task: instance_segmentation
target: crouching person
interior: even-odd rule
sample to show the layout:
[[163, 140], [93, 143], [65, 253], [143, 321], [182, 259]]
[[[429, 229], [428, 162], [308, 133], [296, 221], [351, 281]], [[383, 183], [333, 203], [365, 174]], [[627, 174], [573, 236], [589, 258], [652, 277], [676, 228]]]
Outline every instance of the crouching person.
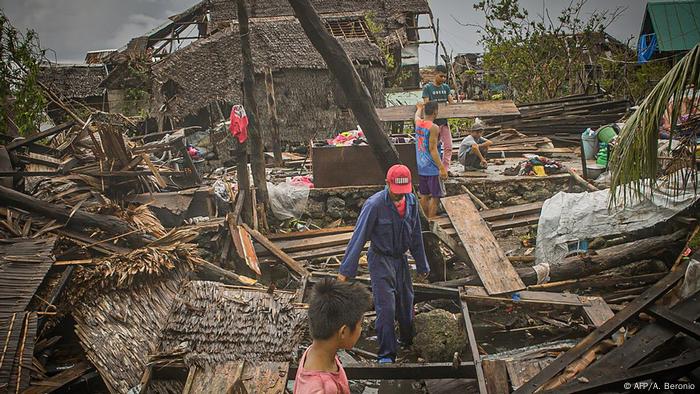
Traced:
[[361, 285], [338, 281], [327, 278], [314, 285], [311, 299], [309, 304], [308, 315], [310, 331], [313, 341], [300, 360], [294, 386], [294, 394], [350, 394], [348, 379], [336, 354], [339, 349], [351, 349], [359, 339], [362, 329], [363, 314], [370, 308], [369, 292]]
[[493, 142], [482, 137], [483, 129], [480, 125], [469, 131], [469, 135], [463, 139], [460, 145], [458, 155], [459, 162], [463, 165], [465, 171], [476, 169], [486, 169], [488, 164], [486, 159], [489, 148]]

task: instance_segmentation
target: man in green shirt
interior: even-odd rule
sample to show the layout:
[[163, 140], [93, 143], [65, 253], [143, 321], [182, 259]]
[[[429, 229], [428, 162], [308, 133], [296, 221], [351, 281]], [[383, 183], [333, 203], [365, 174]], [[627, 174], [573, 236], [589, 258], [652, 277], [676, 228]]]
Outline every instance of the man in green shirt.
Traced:
[[[432, 101], [440, 103], [455, 103], [452, 95], [450, 86], [446, 83], [447, 77], [447, 68], [443, 65], [436, 66], [436, 75], [434, 81], [428, 83], [424, 86], [422, 96], [425, 103]], [[452, 155], [452, 138], [447, 119], [443, 118], [434, 120], [434, 124], [439, 127], [439, 140], [442, 150], [441, 162], [446, 169], [449, 169]]]

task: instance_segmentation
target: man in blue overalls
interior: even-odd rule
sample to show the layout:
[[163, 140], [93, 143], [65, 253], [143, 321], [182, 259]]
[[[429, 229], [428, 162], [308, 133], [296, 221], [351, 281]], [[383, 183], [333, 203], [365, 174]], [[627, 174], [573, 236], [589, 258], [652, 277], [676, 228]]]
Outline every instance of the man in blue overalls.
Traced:
[[397, 350], [397, 343], [394, 325], [395, 320], [399, 321], [400, 340], [403, 345], [411, 345], [413, 338], [413, 306], [414, 294], [406, 253], [409, 249], [415, 261], [418, 273], [423, 277], [427, 277], [429, 269], [423, 243], [417, 200], [412, 191], [411, 174], [409, 168], [403, 165], [395, 165], [390, 168], [386, 177], [387, 188], [373, 195], [364, 203], [352, 236], [339, 270], [338, 280], [344, 281], [356, 275], [359, 257], [367, 241], [372, 240], [367, 254], [376, 316], [375, 325], [379, 343], [378, 360], [381, 364], [395, 361]]

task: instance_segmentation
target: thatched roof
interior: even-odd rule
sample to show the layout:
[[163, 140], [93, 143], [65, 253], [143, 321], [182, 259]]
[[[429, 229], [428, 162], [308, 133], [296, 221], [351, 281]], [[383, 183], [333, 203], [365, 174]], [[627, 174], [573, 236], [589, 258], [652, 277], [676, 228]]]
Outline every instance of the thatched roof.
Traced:
[[[424, 14], [429, 12], [429, 6], [427, 0], [311, 0], [318, 13], [322, 14], [330, 13], [363, 11], [367, 13], [371, 12], [377, 15], [404, 13]], [[294, 15], [292, 8], [287, 0], [257, 0], [251, 4], [250, 15], [254, 17], [290, 16]], [[232, 20], [237, 18], [236, 2], [228, 0], [211, 0], [211, 8], [212, 20], [215, 22]]]
[[231, 287], [215, 282], [193, 281], [186, 284], [176, 298], [162, 336], [158, 353], [165, 356], [175, 354], [182, 355], [186, 364], [205, 367], [228, 361], [242, 360], [249, 361], [291, 361], [303, 335], [307, 323], [305, 310], [291, 305], [295, 294], [276, 291], [271, 294], [264, 291]]
[[39, 77], [40, 81], [55, 89], [57, 93], [69, 98], [84, 98], [92, 96], [100, 96], [104, 94], [104, 89], [98, 86], [107, 75], [104, 65], [100, 64], [51, 64], [42, 66]]
[[[186, 47], [177, 51], [151, 67], [155, 78], [154, 92], [156, 101], [155, 111], [169, 98], [167, 85], [174, 86], [174, 93], [177, 97], [169, 101], [169, 112], [179, 118], [195, 113], [202, 107], [216, 101], [240, 102], [242, 77], [241, 70], [241, 53], [238, 26], [235, 22], [232, 26], [217, 32], [206, 38], [198, 40]], [[256, 73], [262, 73], [266, 67], [271, 67], [273, 71], [286, 70], [325, 70], [327, 66], [318, 52], [314, 48], [297, 20], [289, 17], [275, 18], [251, 19], [251, 43], [254, 65]], [[338, 39], [352, 60], [358, 63], [383, 65], [384, 58], [379, 48], [366, 39], [344, 39]]]
[[140, 286], [115, 290], [87, 297], [77, 305], [72, 314], [75, 320], [75, 331], [88, 359], [97, 369], [111, 393], [125, 393], [138, 384], [141, 378], [150, 354], [156, 350], [158, 340], [170, 307], [182, 283], [182, 274], [177, 271], [168, 275], [154, 279], [151, 283]]

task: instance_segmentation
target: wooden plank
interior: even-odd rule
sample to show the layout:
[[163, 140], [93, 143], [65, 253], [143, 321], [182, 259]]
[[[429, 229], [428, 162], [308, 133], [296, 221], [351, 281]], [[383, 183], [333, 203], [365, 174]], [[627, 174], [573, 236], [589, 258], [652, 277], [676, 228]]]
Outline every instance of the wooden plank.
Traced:
[[492, 221], [502, 219], [512, 219], [518, 216], [523, 216], [527, 214], [539, 213], [542, 210], [543, 202], [536, 202], [500, 208], [491, 209], [480, 212], [482, 218], [488, 221]]
[[488, 300], [500, 302], [506, 301], [509, 302], [518, 302], [540, 304], [549, 304], [579, 306], [589, 306], [590, 304], [581, 300], [576, 294], [547, 292], [539, 291], [529, 291], [525, 290], [517, 292], [517, 300], [511, 297], [503, 296], [497, 296], [489, 295], [484, 287], [474, 286], [464, 286], [463, 291], [463, 296], [467, 299], [473, 299]]
[[148, 154], [142, 154], [142, 159], [146, 164], [152, 173], [157, 183], [160, 188], [165, 188], [167, 185], [166, 181], [163, 179], [159, 171], [155, 166], [150, 159]]
[[269, 240], [262, 234], [257, 231], [252, 229], [245, 224], [242, 225], [248, 233], [260, 244], [283, 262], [292, 270], [302, 277], [306, 276], [310, 274], [308, 270], [298, 262], [292, 258]]
[[[293, 240], [286, 240], [274, 242], [275, 246], [286, 253], [296, 252], [308, 250], [312, 250], [326, 247], [342, 245], [347, 245], [352, 236], [352, 232], [348, 232], [337, 234], [317, 237], [313, 238]], [[261, 256], [267, 254], [263, 249], [259, 248], [255, 251]]]
[[198, 371], [192, 375], [192, 379], [188, 379], [189, 384], [188, 388], [190, 393], [259, 393], [264, 394], [283, 393], [286, 385], [289, 367], [289, 362], [274, 362], [266, 361], [260, 362], [231, 361], [218, 363], [210, 368], [192, 367]]
[[[606, 387], [610, 387], [613, 392], [618, 392], [622, 386], [621, 382], [640, 382], [648, 378], [655, 377], [663, 378], [669, 376], [671, 371], [676, 369], [691, 370], [700, 365], [700, 349], [696, 349], [687, 351], [676, 357], [664, 360], [649, 363], [623, 371], [602, 376], [598, 379], [588, 381], [588, 383], [578, 385], [574, 387], [558, 387], [555, 392], [565, 394], [565, 393], [592, 392], [599, 392]], [[649, 387], [643, 387], [651, 392], [654, 387], [650, 385]], [[659, 389], [663, 388], [660, 384]]]
[[[459, 378], [467, 378], [472, 379], [476, 377], [474, 363], [470, 362], [463, 362], [456, 366], [451, 362], [444, 362], [440, 363], [399, 363], [381, 364], [375, 363], [361, 364], [349, 363], [343, 365], [344, 369], [349, 380], [419, 380], [436, 379]], [[297, 367], [293, 366], [289, 368], [289, 376], [295, 376], [297, 371]]]
[[29, 136], [24, 139], [19, 140], [11, 142], [5, 146], [8, 152], [13, 150], [19, 147], [34, 143], [35, 142], [42, 139], [58, 133], [68, 128], [72, 127], [76, 123], [73, 121], [68, 121], [47, 130], [29, 135]]
[[[461, 118], [515, 116], [521, 115], [519, 111], [512, 100], [500, 100], [496, 101], [477, 101], [460, 103], [446, 104], [440, 103], [438, 113], [440, 118]], [[416, 110], [414, 105], [406, 105], [404, 106], [396, 106], [384, 108], [375, 108], [380, 121], [388, 122], [399, 121], [408, 121], [413, 120]]]
[[486, 387], [488, 394], [508, 394], [509, 392], [508, 374], [505, 361], [501, 360], [483, 360], [482, 365], [486, 383]]
[[672, 311], [665, 307], [657, 305], [653, 305], [647, 309], [648, 312], [660, 319], [671, 324], [680, 330], [696, 339], [700, 339], [700, 325]]
[[574, 361], [578, 359], [584, 354], [593, 346], [602, 340], [608, 337], [632, 317], [636, 316], [639, 312], [664, 294], [676, 283], [684, 276], [687, 265], [687, 261], [676, 271], [672, 272], [655, 284], [634, 300], [628, 304], [626, 308], [621, 311], [587, 336], [574, 347], [559, 357], [551, 364], [539, 373], [524, 385], [514, 392], [519, 393], [533, 393], [539, 388], [558, 374]]
[[549, 364], [549, 361], [528, 359], [530, 360], [506, 360], [506, 367], [514, 390], [516, 390], [538, 373]]
[[[636, 334], [627, 339], [623, 345], [610, 351], [585, 370], [580, 374], [591, 381], [596, 380], [600, 377], [630, 368], [667, 343], [676, 336], [678, 330], [671, 326], [656, 323], [645, 325]], [[675, 312], [693, 320], [700, 318], [700, 293], [697, 293], [671, 309]], [[578, 384], [581, 382], [574, 382], [570, 384]]]
[[489, 294], [497, 294], [516, 291], [526, 288], [500, 246], [473, 204], [467, 195], [461, 195], [443, 198], [442, 202], [455, 228], [459, 237], [466, 249], [471, 261]]
[[318, 229], [305, 231], [284, 233], [269, 234], [267, 238], [272, 241], [276, 241], [308, 238], [315, 237], [322, 235], [331, 235], [350, 232], [354, 231], [354, 226], [342, 226], [344, 227], [328, 228]]
[[615, 315], [603, 298], [599, 297], [578, 296], [582, 301], [591, 304], [583, 307], [585, 313], [591, 321], [596, 327], [602, 326], [606, 321], [610, 319]]
[[70, 368], [66, 369], [47, 379], [42, 381], [33, 381], [31, 386], [22, 393], [26, 394], [39, 394], [50, 393], [59, 389], [69, 383], [84, 375], [84, 374], [92, 369], [89, 363], [81, 361]]
[[480, 394], [488, 394], [484, 372], [482, 366], [481, 357], [479, 353], [479, 349], [471, 321], [468, 305], [464, 297], [462, 297], [463, 293], [463, 289], [459, 289], [461, 307], [466, 330], [467, 330], [468, 342], [472, 356], [472, 361], [474, 364]]

